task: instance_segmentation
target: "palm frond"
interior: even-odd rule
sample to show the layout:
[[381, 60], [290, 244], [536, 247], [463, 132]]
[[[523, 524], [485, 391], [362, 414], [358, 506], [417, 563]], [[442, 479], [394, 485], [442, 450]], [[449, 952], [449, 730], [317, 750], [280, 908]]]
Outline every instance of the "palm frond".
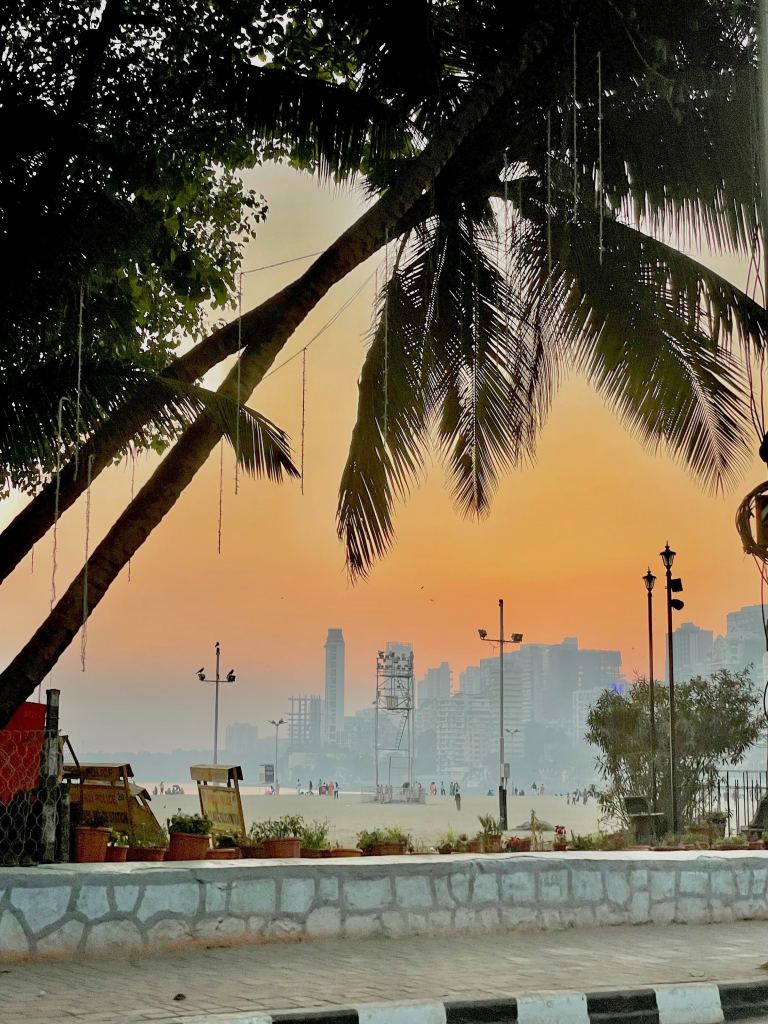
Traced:
[[337, 515], [337, 530], [346, 547], [348, 568], [353, 576], [366, 575], [373, 561], [387, 550], [393, 539], [392, 506], [396, 498], [404, 498], [422, 469], [434, 427], [438, 449], [447, 468], [456, 505], [463, 514], [482, 514], [487, 510], [500, 472], [532, 455], [536, 433], [549, 404], [554, 383], [537, 348], [537, 333], [521, 324], [517, 300], [495, 261], [495, 240], [490, 231], [461, 219], [437, 222], [425, 228], [390, 281], [379, 309], [378, 322], [360, 379], [357, 421], [341, 483]]
[[633, 228], [609, 219], [605, 224], [606, 253], [600, 265], [596, 216], [586, 212], [576, 222], [557, 217], [551, 223], [554, 266], [551, 282], [547, 277], [547, 249], [545, 224], [532, 222], [525, 241], [526, 285], [531, 304], [539, 307], [551, 331], [570, 352], [575, 366], [583, 372], [636, 436], [653, 451], [662, 445], [681, 460], [705, 486], [715, 489], [735, 483], [750, 455], [750, 430], [746, 400], [748, 389], [743, 366], [721, 342], [735, 332], [762, 349], [768, 320], [766, 313], [744, 295], [693, 260]]
[[160, 447], [207, 411], [215, 420], [234, 448], [236, 443], [244, 470], [279, 481], [284, 473], [292, 477], [298, 474], [290, 459], [288, 437], [259, 413], [199, 386], [161, 377], [134, 363], [86, 352], [81, 367], [81, 385], [78, 399], [76, 364], [53, 358], [41, 359], [17, 374], [0, 409], [0, 450], [4, 454], [0, 470], [0, 489], [5, 490], [12, 486], [32, 490], [57, 467], [75, 454], [106, 421], [118, 431], [123, 423], [132, 424], [135, 417], [135, 400], [139, 400], [142, 410], [153, 409], [149, 421], [144, 414], [139, 418], [135, 439], [147, 444], [153, 440]]

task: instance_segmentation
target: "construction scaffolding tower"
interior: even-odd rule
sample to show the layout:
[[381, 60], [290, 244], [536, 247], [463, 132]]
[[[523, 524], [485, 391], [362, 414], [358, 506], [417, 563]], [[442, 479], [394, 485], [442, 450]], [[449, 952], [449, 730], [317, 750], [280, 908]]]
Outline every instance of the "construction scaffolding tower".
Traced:
[[[392, 645], [377, 654], [374, 734], [375, 742], [375, 776], [377, 797], [392, 800], [418, 801], [419, 797], [414, 777], [415, 761], [415, 693], [413, 663], [413, 652], [404, 650], [404, 645]], [[394, 746], [382, 746], [379, 715], [395, 716], [398, 720], [395, 735]], [[392, 759], [405, 768], [404, 777], [392, 781]], [[391, 742], [392, 731], [388, 729], [383, 742]]]

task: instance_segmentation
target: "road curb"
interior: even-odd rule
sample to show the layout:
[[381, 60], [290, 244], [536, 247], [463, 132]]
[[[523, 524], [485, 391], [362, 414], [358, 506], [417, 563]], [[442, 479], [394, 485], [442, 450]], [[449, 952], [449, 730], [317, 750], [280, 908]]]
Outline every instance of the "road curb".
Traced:
[[741, 1021], [768, 1013], [768, 981], [746, 982], [680, 984], [621, 990], [603, 990], [591, 993], [567, 992], [536, 992], [515, 997], [435, 1002], [392, 1001], [355, 1007], [228, 1013], [174, 1018], [175, 1024], [517, 1024], [670, 1024], [718, 1024], [722, 1022]]

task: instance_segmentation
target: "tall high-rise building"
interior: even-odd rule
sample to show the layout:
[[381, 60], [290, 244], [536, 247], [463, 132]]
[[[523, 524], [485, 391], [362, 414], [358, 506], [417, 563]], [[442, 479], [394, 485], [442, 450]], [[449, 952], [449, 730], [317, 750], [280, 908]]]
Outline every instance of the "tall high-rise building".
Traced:
[[[706, 630], [690, 622], [682, 624], [673, 631], [673, 649], [676, 681], [683, 682], [700, 675], [705, 676], [710, 672], [713, 652], [713, 634], [711, 630]], [[665, 656], [666, 671], [665, 675], [668, 679], [668, 652]]]
[[325, 646], [325, 702], [324, 707], [325, 717], [324, 738], [327, 743], [334, 744], [338, 741], [344, 721], [345, 648], [345, 644], [341, 628], [329, 628]]
[[302, 696], [289, 697], [290, 709], [288, 713], [288, 739], [292, 749], [304, 749], [318, 747], [321, 741], [321, 698], [315, 695], [307, 696]]
[[233, 723], [226, 726], [224, 745], [227, 759], [232, 763], [241, 764], [248, 761], [250, 757], [255, 755], [258, 732], [258, 727], [249, 723]]
[[443, 662], [437, 667], [428, 669], [423, 677], [417, 684], [418, 702], [420, 707], [427, 701], [434, 700], [447, 699], [451, 692], [451, 671], [448, 662]]

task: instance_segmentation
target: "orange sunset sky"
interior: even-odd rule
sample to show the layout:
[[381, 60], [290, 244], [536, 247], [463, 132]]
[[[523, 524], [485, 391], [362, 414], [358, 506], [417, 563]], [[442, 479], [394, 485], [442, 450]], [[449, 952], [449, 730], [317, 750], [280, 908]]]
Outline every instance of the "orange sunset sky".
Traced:
[[[211, 460], [133, 561], [130, 583], [125, 570], [89, 621], [86, 673], [80, 671], [79, 644], [75, 642], [54, 671], [53, 684], [62, 689], [63, 726], [80, 750], [159, 750], [210, 745], [212, 691], [193, 674], [200, 664], [212, 671], [214, 640], [222, 642], [224, 670], [235, 667], [239, 681], [223, 691], [222, 722], [251, 721], [267, 732], [266, 720], [286, 711], [288, 694], [323, 690], [323, 644], [328, 626], [343, 627], [347, 648], [347, 709], [353, 711], [371, 701], [375, 653], [389, 639], [413, 641], [417, 674], [446, 659], [455, 673], [491, 653], [477, 640], [478, 625], [495, 631], [498, 597], [505, 597], [509, 629], [523, 631], [528, 642], [556, 642], [572, 634], [585, 646], [621, 649], [625, 675], [646, 671], [645, 592], [641, 577], [649, 564], [661, 576], [659, 552], [666, 540], [679, 552], [675, 568], [684, 579], [686, 608], [679, 618], [722, 632], [727, 611], [759, 602], [759, 576], [742, 551], [732, 522], [737, 502], [766, 472], [757, 461], [734, 494], [709, 497], [669, 457], [644, 451], [582, 380], [565, 380], [540, 441], [537, 464], [503, 479], [490, 518], [479, 523], [460, 518], [453, 509], [437, 463], [396, 516], [397, 546], [364, 583], [349, 584], [334, 521], [336, 492], [354, 419], [357, 381], [370, 319], [377, 260], [371, 260], [334, 289], [291, 341], [283, 356], [295, 353], [368, 277], [364, 292], [308, 352], [305, 495], [295, 481], [279, 487], [245, 478], [235, 498], [232, 452], [226, 450], [222, 555], [217, 555], [218, 456]], [[363, 210], [359, 194], [332, 190], [285, 168], [268, 167], [250, 173], [249, 184], [266, 194], [270, 216], [246, 254], [245, 269], [323, 249]], [[17, 570], [0, 591], [0, 658], [6, 664], [48, 612], [52, 545], [48, 537]], [[297, 443], [300, 427], [301, 361], [297, 360], [265, 381], [249, 403], [275, 420]], [[102, 475], [92, 489], [91, 548], [96, 544], [129, 497], [131, 469], [123, 464]], [[59, 594], [81, 565], [85, 525], [83, 501], [63, 517], [59, 533]], [[246, 276], [243, 308], [249, 308], [292, 279], [304, 263]], [[144, 456], [135, 467], [137, 487], [156, 465], [156, 456]], [[662, 666], [662, 600], [656, 601], [657, 667]], [[22, 505], [20, 497], [0, 505], [3, 526]], [[724, 268], [737, 283], [743, 283], [744, 269], [734, 264]], [[220, 369], [207, 380], [214, 387], [223, 375]]]

